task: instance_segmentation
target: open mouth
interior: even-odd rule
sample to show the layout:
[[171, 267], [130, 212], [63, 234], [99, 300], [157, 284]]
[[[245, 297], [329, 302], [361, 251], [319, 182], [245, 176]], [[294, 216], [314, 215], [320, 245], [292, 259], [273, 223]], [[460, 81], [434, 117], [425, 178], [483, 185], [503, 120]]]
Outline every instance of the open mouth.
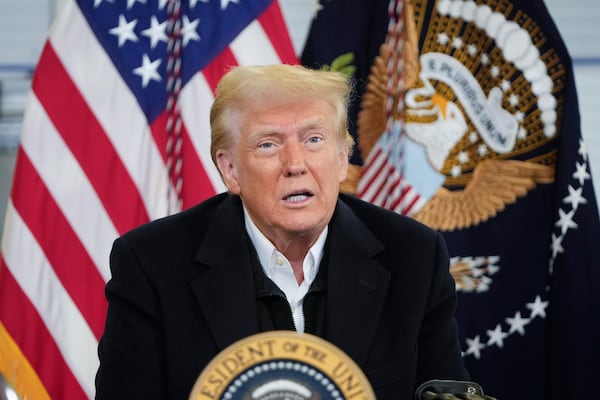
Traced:
[[295, 203], [304, 201], [313, 196], [313, 194], [309, 192], [297, 192], [299, 193], [294, 193], [289, 195], [285, 197], [284, 198], [285, 201]]

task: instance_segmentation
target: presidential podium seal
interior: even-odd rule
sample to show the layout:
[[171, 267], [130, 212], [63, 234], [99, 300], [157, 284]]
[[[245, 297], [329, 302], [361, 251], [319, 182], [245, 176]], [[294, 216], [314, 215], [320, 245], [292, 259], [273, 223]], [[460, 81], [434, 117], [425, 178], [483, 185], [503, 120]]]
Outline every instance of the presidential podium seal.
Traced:
[[366, 376], [351, 358], [334, 345], [318, 337], [305, 333], [301, 334], [291, 331], [271, 331], [250, 336], [232, 344], [216, 356], [201, 373], [192, 389], [189, 400], [344, 400], [348, 399], [361, 400], [374, 400], [375, 396]]

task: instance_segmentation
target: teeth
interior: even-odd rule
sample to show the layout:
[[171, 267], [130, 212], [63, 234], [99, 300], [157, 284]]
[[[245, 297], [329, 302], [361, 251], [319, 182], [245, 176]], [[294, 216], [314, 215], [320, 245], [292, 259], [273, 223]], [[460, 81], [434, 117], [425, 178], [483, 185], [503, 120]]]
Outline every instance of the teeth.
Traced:
[[300, 194], [298, 195], [294, 195], [287, 197], [287, 199], [286, 200], [290, 202], [299, 202], [307, 199], [308, 197], [308, 196], [304, 194]]

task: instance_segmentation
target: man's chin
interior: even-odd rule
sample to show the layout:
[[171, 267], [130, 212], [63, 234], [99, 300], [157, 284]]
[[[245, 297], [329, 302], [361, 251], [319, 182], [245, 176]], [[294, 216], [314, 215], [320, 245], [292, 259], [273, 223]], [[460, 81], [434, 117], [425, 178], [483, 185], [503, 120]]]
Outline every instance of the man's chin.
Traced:
[[292, 219], [287, 221], [282, 227], [285, 232], [289, 235], [300, 236], [319, 234], [321, 233], [327, 224], [322, 223], [322, 220], [312, 222], [307, 218], [299, 218], [296, 216]]

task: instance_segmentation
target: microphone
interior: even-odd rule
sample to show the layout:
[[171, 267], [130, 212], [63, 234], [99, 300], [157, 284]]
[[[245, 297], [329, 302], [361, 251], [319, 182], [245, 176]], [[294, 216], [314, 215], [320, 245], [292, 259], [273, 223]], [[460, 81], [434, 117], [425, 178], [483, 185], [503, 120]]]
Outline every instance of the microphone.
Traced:
[[481, 386], [475, 382], [469, 381], [447, 380], [429, 380], [429, 381], [422, 383], [417, 389], [415, 393], [415, 400], [454, 400], [458, 399], [465, 400], [496, 400], [495, 398], [485, 395]]

